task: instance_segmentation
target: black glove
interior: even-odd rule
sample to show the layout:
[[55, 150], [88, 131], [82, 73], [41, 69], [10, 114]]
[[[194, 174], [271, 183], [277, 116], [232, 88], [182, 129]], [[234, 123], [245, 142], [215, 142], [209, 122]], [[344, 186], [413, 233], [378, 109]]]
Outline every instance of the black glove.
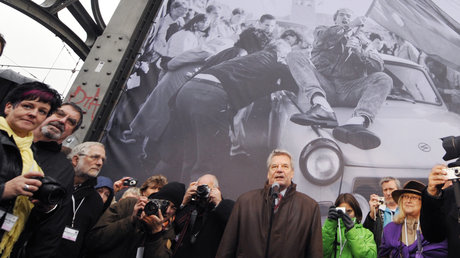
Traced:
[[343, 211], [341, 215], [342, 219], [342, 220], [345, 226], [347, 231], [354, 227], [354, 222], [347, 213], [343, 213]]
[[330, 207], [328, 213], [328, 218], [332, 220], [337, 220], [339, 216], [339, 214], [338, 214], [335, 206], [333, 205], [331, 206]]

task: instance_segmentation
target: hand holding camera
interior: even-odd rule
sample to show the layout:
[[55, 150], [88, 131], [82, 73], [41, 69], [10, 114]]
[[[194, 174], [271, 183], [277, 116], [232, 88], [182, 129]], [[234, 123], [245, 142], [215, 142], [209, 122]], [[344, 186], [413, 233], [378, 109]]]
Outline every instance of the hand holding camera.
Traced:
[[192, 196], [196, 194], [197, 184], [197, 182], [192, 182], [187, 189], [183, 199], [182, 205], [184, 206], [188, 204], [191, 200]]
[[148, 201], [148, 198], [144, 196], [140, 196], [133, 209], [132, 218], [133, 220], [138, 219], [140, 219], [142, 215], [143, 210]]
[[20, 195], [31, 197], [33, 196], [33, 192], [37, 191], [41, 184], [40, 180], [34, 179], [37, 177], [41, 177], [44, 175], [37, 171], [32, 171], [25, 174], [16, 177], [10, 180], [5, 183], [4, 190], [2, 195], [2, 199], [11, 199], [16, 197]]
[[126, 188], [133, 187], [137, 185], [137, 180], [131, 177], [124, 177], [121, 179], [116, 181], [113, 185], [114, 193], [116, 193], [121, 190]]
[[339, 216], [339, 215], [335, 206], [333, 205], [329, 207], [328, 215], [328, 219], [334, 220], [338, 220]]
[[222, 200], [222, 195], [219, 189], [217, 188], [212, 188], [210, 191], [209, 198], [211, 203], [212, 203], [217, 207]]
[[347, 231], [354, 227], [354, 222], [351, 218], [346, 212], [346, 211], [345, 207], [340, 207], [330, 206], [328, 214], [328, 218], [332, 220], [338, 220], [338, 218], [342, 218], [342, 220], [347, 230]]
[[427, 191], [430, 195], [434, 196], [438, 196], [440, 192], [440, 186], [444, 185], [448, 180], [447, 173], [448, 172], [444, 170], [447, 168], [445, 165], [437, 165], [432, 168], [432, 169], [429, 175], [428, 180], [428, 184]]
[[345, 212], [340, 211], [338, 212], [343, 214], [340, 215], [345, 226], [347, 231], [354, 227], [354, 222], [349, 215]]
[[156, 215], [151, 215], [149, 216], [144, 213], [142, 214], [141, 219], [147, 226], [151, 231], [152, 234], [154, 234], [162, 231], [163, 230], [163, 226], [164, 218], [162, 213], [161, 210], [158, 210], [158, 214]]

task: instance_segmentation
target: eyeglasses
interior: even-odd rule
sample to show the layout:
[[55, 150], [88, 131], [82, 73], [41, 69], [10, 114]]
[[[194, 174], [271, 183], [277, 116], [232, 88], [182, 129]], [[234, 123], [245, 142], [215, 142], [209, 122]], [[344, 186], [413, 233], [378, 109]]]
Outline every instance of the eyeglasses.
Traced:
[[407, 201], [408, 200], [413, 201], [417, 200], [421, 200], [421, 197], [420, 196], [410, 195], [402, 195], [401, 197], [402, 199]]
[[106, 160], [106, 159], [100, 155], [97, 154], [95, 155], [79, 154], [79, 156], [86, 156], [92, 160], [97, 160], [101, 159], [104, 164]]

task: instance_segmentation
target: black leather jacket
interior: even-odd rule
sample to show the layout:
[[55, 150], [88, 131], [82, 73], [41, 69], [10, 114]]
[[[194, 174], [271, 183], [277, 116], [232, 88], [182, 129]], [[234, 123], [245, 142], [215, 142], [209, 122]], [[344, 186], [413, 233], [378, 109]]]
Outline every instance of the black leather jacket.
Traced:
[[[0, 152], [1, 156], [0, 185], [0, 208], [6, 211], [11, 212], [14, 206], [15, 199], [3, 200], [1, 197], [4, 191], [5, 183], [10, 180], [17, 176], [21, 175], [22, 169], [22, 160], [20, 152], [14, 141], [13, 137], [8, 136], [7, 132], [0, 130]], [[4, 221], [0, 221], [1, 224]], [[0, 234], [3, 235], [3, 233]]]

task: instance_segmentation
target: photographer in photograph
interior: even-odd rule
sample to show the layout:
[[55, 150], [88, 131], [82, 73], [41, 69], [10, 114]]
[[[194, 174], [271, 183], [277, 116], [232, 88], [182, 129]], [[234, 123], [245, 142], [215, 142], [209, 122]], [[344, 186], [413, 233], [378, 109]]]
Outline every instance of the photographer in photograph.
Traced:
[[182, 202], [185, 191], [185, 185], [177, 182], [172, 182], [162, 186], [160, 190], [156, 191], [156, 185], [153, 181], [162, 178], [166, 179], [162, 176], [152, 176], [140, 187], [141, 195], [139, 198], [131, 197], [127, 197], [112, 205], [106, 210], [89, 234], [87, 241], [87, 246], [90, 255], [87, 257], [124, 257], [128, 258], [143, 257], [172, 257], [172, 246], [175, 236], [173, 225], [176, 212]]
[[215, 257], [221, 238], [234, 204], [234, 201], [223, 198], [219, 188], [218, 179], [213, 175], [207, 174], [200, 177], [196, 182], [192, 182], [186, 192], [181, 207], [176, 216], [176, 231], [179, 235], [174, 252], [174, 257], [198, 257], [202, 258], [211, 257]]
[[333, 206], [330, 206], [327, 219], [322, 228], [323, 250], [323, 257], [377, 257], [377, 248], [373, 238], [372, 232], [361, 225], [362, 215], [362, 211], [356, 198], [351, 193], [343, 193], [338, 196]]
[[420, 222], [424, 237], [431, 242], [441, 242], [447, 238], [448, 246], [448, 257], [460, 257], [460, 186], [458, 180], [460, 177], [460, 172], [459, 168], [460, 162], [460, 149], [455, 148], [460, 145], [460, 137], [449, 136], [442, 138], [442, 145], [446, 152], [443, 158], [446, 161], [454, 159], [458, 160], [447, 165], [436, 165], [432, 168], [428, 178], [428, 186], [422, 191], [422, 205]]

